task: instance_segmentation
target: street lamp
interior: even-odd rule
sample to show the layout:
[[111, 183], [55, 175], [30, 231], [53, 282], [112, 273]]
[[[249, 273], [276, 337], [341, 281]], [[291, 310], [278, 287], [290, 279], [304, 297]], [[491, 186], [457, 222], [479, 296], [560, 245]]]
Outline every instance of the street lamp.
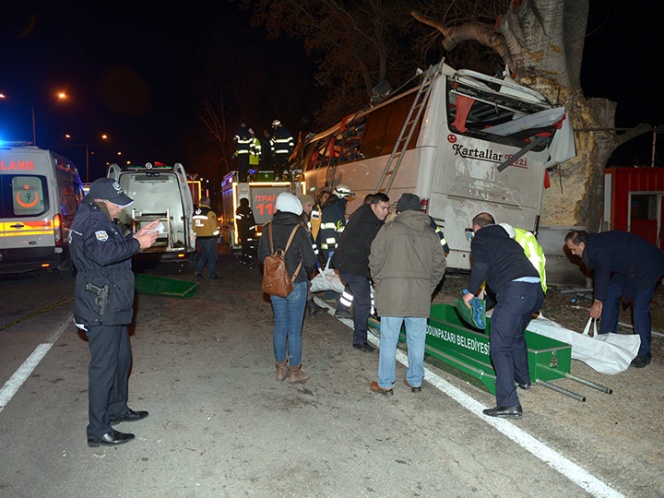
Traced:
[[[95, 152], [89, 153], [89, 142], [84, 142], [86, 143], [68, 144], [66, 145], [70, 147], [75, 147], [79, 146], [81, 147], [85, 147], [85, 157], [86, 171], [85, 182], [88, 183], [89, 181], [89, 156]], [[105, 133], [103, 133], [98, 136], [102, 140], [107, 140], [109, 136]], [[65, 134], [65, 139], [70, 140], [73, 138], [70, 134]]]
[[[36, 131], [35, 108], [34, 101], [30, 101], [31, 105], [32, 130], [33, 138], [33, 145], [37, 146], [36, 141]], [[68, 96], [64, 91], [60, 91], [56, 93], [57, 101], [67, 100]], [[9, 100], [9, 98], [4, 94], [0, 92], [0, 100]]]

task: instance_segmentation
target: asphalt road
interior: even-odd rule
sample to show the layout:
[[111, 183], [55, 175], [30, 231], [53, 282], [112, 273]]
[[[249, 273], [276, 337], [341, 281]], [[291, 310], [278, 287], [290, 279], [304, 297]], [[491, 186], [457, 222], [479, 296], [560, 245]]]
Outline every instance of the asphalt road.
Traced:
[[[422, 393], [414, 394], [398, 381], [391, 399], [370, 392], [368, 383], [376, 377], [378, 355], [362, 353], [351, 348], [351, 329], [330, 315], [305, 318], [303, 363], [312, 378], [304, 385], [275, 382], [271, 342], [272, 311], [260, 291], [260, 274], [223, 256], [219, 281], [204, 280], [196, 296], [186, 299], [139, 295], [131, 338], [135, 362], [129, 382], [131, 408], [150, 411], [150, 417], [138, 423], [117, 425], [118, 430], [136, 433], [137, 440], [116, 448], [89, 448], [86, 443], [87, 403], [87, 345], [70, 321], [73, 279], [58, 273], [0, 277], [0, 497], [221, 497], [254, 496], [493, 497], [664, 496], [664, 433], [660, 416], [662, 365], [656, 361], [643, 371], [631, 370], [610, 378], [574, 361], [574, 374], [614, 388], [610, 396], [565, 379], [560, 384], [588, 396], [585, 404], [539, 386], [520, 394], [525, 414], [521, 421], [496, 420], [481, 415], [481, 410], [494, 404], [493, 396], [474, 383], [456, 376], [452, 370], [430, 366]], [[192, 281], [191, 270], [170, 265], [152, 271]], [[397, 379], [404, 377], [405, 366], [397, 365]]]

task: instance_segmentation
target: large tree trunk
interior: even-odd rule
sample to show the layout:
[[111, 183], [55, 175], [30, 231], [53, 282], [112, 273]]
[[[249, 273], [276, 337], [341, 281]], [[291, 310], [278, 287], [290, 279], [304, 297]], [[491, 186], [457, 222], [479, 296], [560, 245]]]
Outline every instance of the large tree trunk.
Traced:
[[608, 159], [620, 142], [614, 130], [616, 104], [605, 99], [585, 99], [580, 87], [580, 74], [589, 4], [588, 0], [512, 0], [508, 10], [499, 20], [494, 30], [473, 22], [451, 27], [415, 12], [413, 17], [437, 29], [444, 37], [443, 46], [450, 51], [461, 41], [474, 40], [496, 51], [516, 80], [541, 92], [550, 102], [564, 105], [573, 126], [577, 156], [555, 168], [551, 176], [551, 187], [545, 191], [542, 210], [541, 226], [584, 226], [593, 231], [599, 229], [603, 208], [603, 172]]

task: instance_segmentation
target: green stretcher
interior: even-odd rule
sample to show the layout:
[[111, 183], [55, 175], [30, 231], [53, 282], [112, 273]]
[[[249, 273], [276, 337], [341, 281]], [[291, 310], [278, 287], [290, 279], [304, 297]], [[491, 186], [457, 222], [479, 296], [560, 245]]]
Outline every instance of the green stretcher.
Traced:
[[136, 273], [135, 276], [135, 291], [140, 294], [155, 295], [159, 295], [168, 297], [189, 298], [194, 296], [200, 288], [200, 284], [196, 282], [156, 276], [141, 274]]
[[[446, 304], [431, 305], [431, 316], [428, 322], [425, 352], [460, 371], [477, 379], [490, 393], [495, 395], [495, 383], [496, 377], [489, 354], [490, 317], [486, 317], [486, 331], [479, 331], [470, 329], [459, 313], [455, 306]], [[571, 363], [571, 345], [526, 330], [525, 335], [528, 351], [528, 359], [531, 381], [581, 401], [586, 401], [585, 397], [551, 383], [553, 381], [565, 378], [571, 379], [608, 394], [612, 393], [611, 389], [575, 376], [570, 373]], [[371, 318], [370, 325], [380, 331], [380, 321]], [[406, 334], [402, 327], [400, 341], [405, 342]]]

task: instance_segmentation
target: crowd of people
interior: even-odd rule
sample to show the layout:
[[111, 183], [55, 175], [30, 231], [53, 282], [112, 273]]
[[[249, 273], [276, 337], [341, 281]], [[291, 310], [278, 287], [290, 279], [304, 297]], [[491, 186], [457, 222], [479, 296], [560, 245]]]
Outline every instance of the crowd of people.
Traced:
[[[414, 393], [422, 389], [424, 346], [432, 294], [444, 275], [449, 247], [441, 230], [430, 216], [421, 211], [420, 198], [407, 192], [397, 202], [395, 216], [389, 216], [390, 199], [383, 193], [369, 194], [350, 217], [346, 217], [346, 204], [355, 194], [344, 184], [318, 191], [319, 199], [302, 195], [300, 206], [306, 205], [306, 221], [314, 255], [318, 257], [318, 266], [332, 265], [346, 287], [343, 292], [324, 296], [326, 301], [336, 302], [336, 316], [340, 317], [340, 310], [353, 320], [352, 346], [362, 352], [370, 353], [376, 350], [367, 340], [369, 316], [380, 317], [381, 341], [377, 379], [370, 384], [371, 391], [389, 396], [393, 394], [395, 353], [401, 327], [405, 325], [409, 365], [404, 382]], [[490, 213], [483, 212], [473, 217], [471, 249], [472, 264], [468, 290], [462, 300], [469, 309], [475, 296], [485, 299], [487, 309], [492, 309], [489, 353], [496, 375], [496, 406], [483, 411], [488, 416], [519, 419], [524, 415], [516, 390], [531, 388], [525, 333], [529, 321], [541, 310], [547, 289], [546, 278], [546, 261], [542, 247], [531, 232], [505, 223], [498, 224]], [[631, 366], [641, 368], [651, 362], [650, 339], [650, 305], [656, 286], [664, 273], [664, 256], [661, 250], [635, 235], [622, 232], [595, 234], [572, 232], [566, 237], [566, 244], [572, 256], [582, 257], [585, 264], [595, 272], [595, 300], [589, 316], [601, 320], [600, 333], [616, 331], [620, 302], [631, 302], [634, 308], [635, 331], [641, 338], [641, 347]], [[297, 321], [295, 334], [300, 334], [302, 323]], [[264, 249], [259, 255], [259, 260], [267, 254]], [[312, 317], [318, 312], [309, 307]]]
[[[262, 229], [272, 237], [260, 237], [256, 257], [252, 252], [256, 226], [248, 200], [242, 198], [236, 214], [242, 242], [242, 263], [252, 264], [255, 257], [262, 263], [274, 248], [285, 249], [285, 265], [294, 287], [287, 296], [270, 295], [274, 316], [273, 345], [276, 381], [305, 382], [311, 377], [302, 367], [302, 326], [306, 310], [313, 317], [325, 311], [312, 297], [309, 280], [317, 268], [332, 266], [346, 286], [343, 294], [333, 292], [325, 298], [352, 311], [353, 329], [351, 346], [362, 353], [376, 352], [367, 337], [370, 314], [380, 317], [381, 339], [376, 380], [369, 385], [370, 391], [387, 396], [394, 394], [396, 352], [401, 326], [405, 325], [409, 363], [403, 383], [414, 393], [422, 391], [426, 330], [432, 296], [445, 274], [449, 249], [440, 227], [423, 210], [419, 196], [406, 192], [397, 200], [395, 213], [390, 213], [390, 198], [384, 193], [369, 194], [362, 205], [347, 218], [345, 205], [355, 196], [350, 187], [343, 184], [298, 197], [285, 191], [277, 197], [274, 218]], [[135, 436], [115, 430], [112, 425], [143, 420], [149, 413], [130, 409], [127, 405], [131, 352], [127, 327], [133, 316], [133, 276], [130, 257], [155, 243], [159, 222], [148, 223], [135, 233], [124, 234], [116, 222], [120, 213], [133, 202], [117, 182], [107, 177], [95, 181], [78, 209], [71, 231], [71, 255], [76, 271], [74, 322], [90, 339], [88, 444], [93, 447], [119, 445], [132, 440]], [[471, 250], [472, 265], [467, 291], [462, 300], [469, 309], [474, 298], [486, 299], [487, 309], [492, 308], [489, 353], [496, 375], [496, 406], [483, 411], [488, 417], [517, 418], [524, 416], [516, 388], [530, 389], [531, 383], [524, 332], [530, 320], [542, 307], [547, 289], [544, 252], [532, 232], [497, 222], [490, 213], [481, 212], [472, 219]], [[616, 331], [621, 303], [632, 303], [634, 328], [642, 343], [631, 365], [641, 369], [651, 362], [651, 303], [655, 289], [664, 274], [664, 252], [632, 233], [613, 231], [594, 234], [576, 230], [566, 235], [565, 244], [572, 257], [579, 257], [594, 274], [594, 300], [588, 315], [600, 321], [600, 334]], [[206, 264], [211, 280], [217, 277], [216, 244], [219, 228], [208, 198], [202, 198], [193, 221], [202, 252], [194, 275], [201, 277]]]

